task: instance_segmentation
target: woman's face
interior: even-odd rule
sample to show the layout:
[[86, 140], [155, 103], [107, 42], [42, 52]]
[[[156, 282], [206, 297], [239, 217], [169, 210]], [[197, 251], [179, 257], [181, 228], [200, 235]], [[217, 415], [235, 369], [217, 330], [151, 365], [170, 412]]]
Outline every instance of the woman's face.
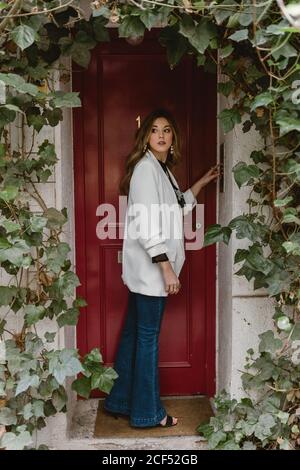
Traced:
[[173, 133], [170, 125], [166, 118], [160, 117], [154, 120], [150, 134], [149, 142], [150, 150], [158, 152], [167, 153], [167, 152], [172, 144], [173, 137]]

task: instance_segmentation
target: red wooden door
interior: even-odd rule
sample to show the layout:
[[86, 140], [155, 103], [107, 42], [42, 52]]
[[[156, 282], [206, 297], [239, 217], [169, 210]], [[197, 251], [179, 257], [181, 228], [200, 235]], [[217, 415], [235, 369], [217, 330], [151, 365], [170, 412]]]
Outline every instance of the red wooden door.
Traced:
[[[204, 73], [195, 63], [191, 56], [186, 56], [178, 66], [171, 70], [166, 59], [166, 51], [157, 41], [158, 31], [150, 31], [139, 46], [131, 46], [123, 39], [118, 39], [113, 31], [113, 41], [100, 45], [94, 52], [88, 70], [74, 68], [72, 89], [80, 91], [83, 106], [74, 110], [74, 144], [76, 251], [76, 270], [82, 283], [77, 292], [87, 300], [88, 306], [83, 308], [77, 328], [78, 347], [83, 354], [95, 347], [100, 347], [106, 365], [112, 366], [127, 305], [128, 291], [121, 278], [121, 265], [118, 261], [118, 253], [122, 248], [122, 238], [101, 240], [96, 236], [96, 226], [100, 219], [96, 214], [97, 207], [104, 202], [114, 204], [118, 218], [118, 184], [124, 169], [125, 157], [131, 150], [139, 116], [142, 120], [153, 108], [164, 106], [173, 112], [181, 132], [183, 143], [183, 163], [173, 171], [182, 191], [187, 188], [216, 162], [216, 81], [214, 75]], [[182, 289], [178, 295], [168, 297], [160, 338], [160, 353], [159, 358], [161, 395], [214, 394], [215, 387], [215, 245], [196, 251], [186, 250], [186, 260], [180, 275]], [[198, 195], [198, 203], [204, 203], [205, 226], [215, 223], [216, 200], [215, 185], [211, 184]]]

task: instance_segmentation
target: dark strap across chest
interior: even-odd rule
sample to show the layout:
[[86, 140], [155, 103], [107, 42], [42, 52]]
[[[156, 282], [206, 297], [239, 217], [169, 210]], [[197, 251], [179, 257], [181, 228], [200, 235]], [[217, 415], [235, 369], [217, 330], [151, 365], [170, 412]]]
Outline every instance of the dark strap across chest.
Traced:
[[178, 203], [181, 207], [184, 207], [185, 203], [185, 200], [183, 195], [179, 188], [174, 184], [171, 178], [166, 164], [163, 162], [159, 160], [158, 160], [161, 165], [161, 166], [168, 177], [171, 184], [174, 190]]

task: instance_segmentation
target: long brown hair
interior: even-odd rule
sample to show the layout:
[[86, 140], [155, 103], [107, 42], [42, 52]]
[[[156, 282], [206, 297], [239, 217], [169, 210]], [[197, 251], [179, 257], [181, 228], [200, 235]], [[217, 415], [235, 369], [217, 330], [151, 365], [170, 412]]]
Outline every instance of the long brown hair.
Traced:
[[152, 130], [152, 127], [155, 120], [160, 117], [164, 117], [168, 121], [173, 133], [173, 140], [172, 144], [174, 150], [172, 155], [169, 149], [166, 161], [166, 165], [171, 169], [181, 161], [181, 141], [178, 127], [174, 118], [170, 112], [164, 108], [158, 108], [148, 114], [142, 122], [140, 127], [135, 134], [135, 141], [134, 146], [131, 152], [127, 157], [125, 168], [125, 173], [120, 182], [119, 186], [120, 194], [128, 196], [131, 177], [135, 166], [144, 155], [146, 151], [145, 146], [148, 148], [148, 139]]

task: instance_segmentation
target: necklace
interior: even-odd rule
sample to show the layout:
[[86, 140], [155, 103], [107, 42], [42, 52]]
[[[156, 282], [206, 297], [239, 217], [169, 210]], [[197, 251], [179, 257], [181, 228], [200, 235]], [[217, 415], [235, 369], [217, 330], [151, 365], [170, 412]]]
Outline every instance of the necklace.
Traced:
[[178, 203], [181, 207], [184, 207], [185, 203], [185, 200], [183, 194], [180, 190], [173, 182], [171, 178], [166, 164], [160, 160], [158, 160], [167, 176], [168, 176], [170, 182], [174, 190]]

